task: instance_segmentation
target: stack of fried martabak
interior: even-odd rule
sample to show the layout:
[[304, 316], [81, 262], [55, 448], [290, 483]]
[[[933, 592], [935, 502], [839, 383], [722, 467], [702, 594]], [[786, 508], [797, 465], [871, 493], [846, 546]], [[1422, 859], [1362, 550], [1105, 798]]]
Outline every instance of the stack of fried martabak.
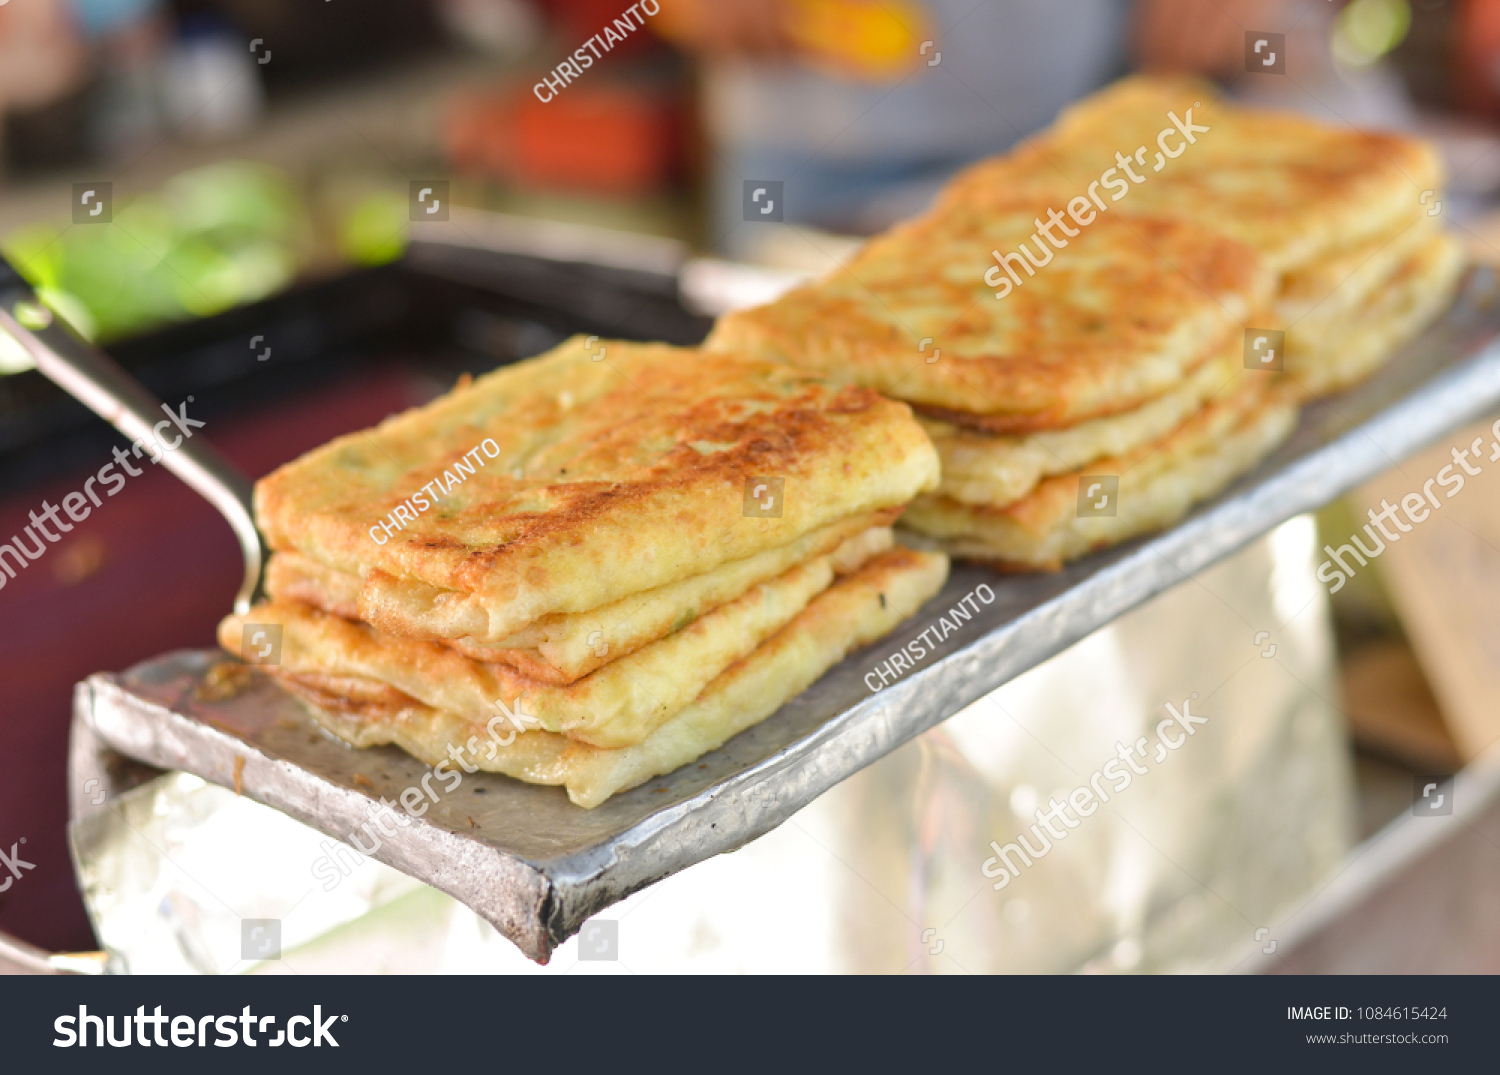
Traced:
[[1442, 182], [1434, 152], [1408, 138], [1348, 130], [1214, 102], [1212, 88], [1194, 82], [1140, 78], [1124, 81], [1066, 111], [1054, 126], [1008, 154], [970, 167], [948, 185], [927, 214], [870, 241], [841, 269], [770, 304], [722, 318], [707, 346], [799, 364], [911, 402], [942, 456], [940, 491], [919, 497], [902, 521], [960, 555], [1023, 568], [1046, 568], [1174, 521], [1256, 464], [1291, 431], [1299, 401], [1364, 377], [1449, 301], [1464, 261], [1459, 246], [1429, 215]]
[[307, 700], [325, 727], [358, 747], [393, 742], [430, 764], [447, 761], [565, 788], [584, 807], [685, 764], [774, 712], [850, 651], [885, 634], [940, 588], [948, 569], [944, 556], [894, 547], [889, 526], [912, 497], [937, 485], [937, 456], [907, 406], [784, 365], [669, 346], [575, 339], [536, 359], [500, 370], [366, 432], [340, 438], [278, 470], [256, 485], [256, 516], [273, 553], [268, 572], [269, 602], [221, 624], [220, 643], [238, 654], [253, 625], [281, 626], [281, 658], [269, 670]]
[[[1466, 260], [1461, 242], [1441, 226], [1444, 174], [1437, 150], [1423, 141], [1396, 134], [1330, 126], [1298, 115], [1240, 107], [1213, 99], [1214, 87], [1193, 80], [1129, 78], [1063, 112], [1053, 127], [1007, 156], [971, 166], [947, 187], [941, 202], [977, 206], [1009, 199], [1018, 190], [1058, 191], [1062, 176], [1091, 176], [1113, 167], [1129, 189], [1117, 205], [1126, 211], [1168, 215], [1208, 226], [1255, 249], [1277, 277], [1273, 313], [1286, 334], [1286, 368], [1303, 398], [1334, 392], [1363, 378], [1449, 304]], [[1148, 152], [1127, 160], [1139, 184], [1120, 167], [1114, 152], [1133, 154], [1138, 143]]]

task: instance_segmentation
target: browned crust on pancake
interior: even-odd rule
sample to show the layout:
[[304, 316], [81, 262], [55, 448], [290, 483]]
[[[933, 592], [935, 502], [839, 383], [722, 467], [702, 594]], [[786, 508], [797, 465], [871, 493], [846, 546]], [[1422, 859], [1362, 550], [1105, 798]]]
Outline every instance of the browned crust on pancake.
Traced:
[[[1209, 402], [1199, 412], [1161, 441], [1141, 447], [1124, 455], [1090, 464], [1085, 469], [1088, 473], [1124, 474], [1141, 465], [1156, 460], [1173, 460], [1185, 445], [1196, 444], [1207, 431], [1222, 427], [1227, 430], [1246, 415], [1255, 414], [1266, 402], [1290, 399], [1291, 389], [1287, 380], [1270, 375], [1243, 378], [1227, 396]], [[1035, 535], [1045, 533], [1076, 509], [1081, 471], [1045, 479], [1025, 498], [1001, 509], [975, 508], [978, 513], [992, 512], [1010, 518]]]
[[360, 677], [346, 677], [308, 672], [294, 672], [275, 666], [268, 666], [264, 669], [289, 690], [322, 709], [374, 719], [397, 710], [420, 706], [420, 702], [390, 685]]
[[[1181, 382], [1202, 368], [1222, 351], [1225, 343], [1216, 351], [1208, 352], [1184, 366], [1176, 383], [1170, 385], [1161, 393], [1143, 400], [1127, 400], [1101, 406], [1098, 412], [1076, 421], [1061, 421], [1057, 413], [1025, 416], [985, 414], [920, 404], [912, 404], [914, 412], [928, 418], [946, 422], [961, 429], [994, 436], [1014, 436], [1068, 429], [1087, 421], [1126, 414], [1149, 404], [1167, 392], [1179, 387]], [[1249, 323], [1264, 327], [1273, 327], [1279, 323], [1273, 314], [1268, 312], [1250, 317]], [[1238, 333], [1233, 331], [1227, 342], [1231, 344], [1238, 340]]]
[[[1255, 251], [1200, 224], [1116, 208], [1101, 213], [1043, 265], [1002, 298], [984, 276], [995, 268], [994, 250], [1007, 254], [1032, 236], [1035, 219], [1047, 217], [1047, 202], [1020, 198], [982, 206], [956, 205], [870, 241], [854, 259], [822, 281], [793, 291], [772, 304], [722, 317], [705, 346], [789, 362], [873, 388], [931, 413], [983, 416], [988, 432], [1017, 433], [1063, 428], [1088, 419], [1129, 410], [1169, 390], [1271, 301], [1275, 279]], [[922, 339], [942, 353], [935, 362], [925, 362]]]
[[[272, 549], [295, 549], [323, 564], [364, 578], [361, 615], [408, 581], [432, 588], [432, 601], [472, 596], [481, 606], [487, 637], [502, 637], [546, 614], [586, 610], [780, 545], [853, 513], [898, 506], [937, 482], [937, 457], [907, 407], [862, 388], [831, 385], [802, 371], [754, 359], [658, 345], [603, 341], [608, 360], [595, 362], [581, 337], [540, 358], [495, 372], [425, 407], [388, 420], [377, 429], [339, 438], [263, 479], [256, 487], [257, 517]], [[376, 543], [367, 532], [489, 437], [501, 450], [405, 528]], [[747, 478], [782, 477], [788, 490], [781, 516], [748, 518], [743, 506]]]
[[974, 164], [950, 181], [929, 212], [938, 214], [957, 204], [969, 206], [1006, 201], [1028, 192], [1070, 197], [1113, 165], [1116, 150], [1129, 154], [1140, 144], [1156, 155], [1158, 131], [1169, 129], [1168, 146], [1183, 143], [1167, 113], [1194, 110], [1193, 123], [1212, 128], [1156, 173], [1148, 156], [1144, 181], [1118, 203], [1137, 211], [1194, 218], [1258, 249], [1277, 273], [1294, 270], [1331, 250], [1375, 236], [1415, 210], [1421, 191], [1442, 188], [1445, 168], [1432, 145], [1404, 135], [1336, 126], [1293, 113], [1241, 106], [1222, 98], [1215, 86], [1195, 79], [1144, 75], [1124, 79], [1063, 111], [1054, 125], [1005, 155]]
[[882, 637], [942, 588], [948, 566], [945, 556], [899, 548], [882, 553], [820, 594], [792, 621], [707, 685], [697, 700], [638, 745], [613, 749], [599, 748], [548, 732], [524, 731], [509, 742], [497, 741], [487, 726], [397, 696], [353, 703], [323, 688], [316, 678], [281, 679], [290, 691], [307, 702], [312, 718], [329, 732], [355, 747], [397, 746], [430, 765], [456, 761], [537, 784], [565, 786], [574, 804], [593, 809], [612, 795], [687, 764], [773, 714], [847, 654]]
[[[983, 562], [1006, 561], [1022, 569], [1055, 570], [1062, 562], [1174, 524], [1196, 504], [1251, 469], [1291, 432], [1297, 416], [1293, 386], [1284, 374], [1263, 374], [1244, 378], [1236, 389], [1213, 401], [1161, 441], [1041, 482], [1025, 499], [1002, 507], [962, 504], [941, 495], [919, 497], [906, 517], [906, 524], [954, 555]], [[1090, 517], [1077, 513], [1078, 489], [1086, 475], [1118, 475], [1117, 515]]]
[[[826, 554], [834, 556], [835, 570], [852, 570], [875, 550], [889, 545], [890, 529], [901, 508], [857, 515], [809, 533], [791, 545], [761, 553], [749, 560], [722, 565], [709, 576], [699, 576], [583, 613], [545, 616], [511, 637], [492, 644], [473, 638], [435, 639], [473, 660], [504, 664], [539, 682], [566, 686], [602, 667], [662, 638], [798, 564]], [[357, 604], [362, 580], [325, 567], [298, 553], [274, 553], [268, 566], [267, 593], [274, 599], [309, 606], [352, 621], [361, 621]]]
[[358, 597], [362, 582], [359, 577], [334, 570], [295, 552], [281, 552], [270, 555], [266, 571], [266, 592], [275, 599], [291, 601], [311, 606], [349, 620], [359, 620]]
[[830, 556], [821, 556], [797, 565], [658, 641], [600, 667], [589, 675], [567, 685], [542, 683], [502, 664], [471, 660], [440, 643], [385, 636], [366, 625], [284, 600], [257, 605], [244, 616], [230, 615], [219, 626], [219, 643], [230, 652], [238, 652], [248, 624], [278, 624], [283, 629], [279, 669], [305, 678], [330, 675], [388, 684], [422, 702], [482, 722], [495, 712], [497, 704], [525, 706], [543, 728], [606, 748], [635, 744], [688, 703], [717, 675], [799, 614], [808, 602], [835, 580]]
[[1323, 327], [1313, 338], [1319, 342], [1309, 347], [1306, 337], [1294, 331], [1288, 333], [1286, 366], [1304, 401], [1338, 392], [1374, 374], [1400, 348], [1416, 336], [1452, 302], [1468, 263], [1463, 245], [1452, 232], [1435, 230], [1416, 252], [1401, 262], [1379, 287], [1371, 291], [1344, 324]]

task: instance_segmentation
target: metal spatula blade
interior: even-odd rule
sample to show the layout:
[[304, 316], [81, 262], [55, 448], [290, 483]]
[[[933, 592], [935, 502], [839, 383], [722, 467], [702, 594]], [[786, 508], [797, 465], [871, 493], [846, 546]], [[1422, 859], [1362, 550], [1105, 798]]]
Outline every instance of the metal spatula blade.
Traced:
[[[31, 356], [39, 371], [120, 431], [130, 441], [152, 442], [154, 428], [161, 424], [166, 404], [158, 400], [103, 351], [81, 337], [40, 301], [31, 287], [14, 267], [0, 256], [0, 328], [13, 337]], [[204, 438], [194, 437], [163, 453], [161, 463], [222, 513], [239, 540], [244, 560], [244, 579], [235, 600], [235, 612], [245, 613], [259, 595], [265, 556], [253, 516], [251, 483]]]

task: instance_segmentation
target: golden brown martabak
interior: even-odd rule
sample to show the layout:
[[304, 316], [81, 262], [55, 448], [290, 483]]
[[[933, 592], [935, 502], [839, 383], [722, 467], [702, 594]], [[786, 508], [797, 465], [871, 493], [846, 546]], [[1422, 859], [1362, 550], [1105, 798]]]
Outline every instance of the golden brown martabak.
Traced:
[[[936, 540], [949, 554], [1028, 570], [1055, 570], [1068, 561], [1179, 521], [1197, 502], [1213, 495], [1253, 467], [1287, 437], [1296, 424], [1297, 406], [1286, 385], [1271, 380], [1279, 375], [1261, 374], [1243, 379], [1235, 392], [1213, 401], [1167, 437], [1118, 457], [1096, 461], [1080, 472], [1045, 479], [1025, 498], [1000, 509], [966, 504], [941, 494], [918, 497], [903, 518], [903, 525]], [[1078, 506], [1081, 480], [1101, 476], [1118, 477], [1114, 514], [1083, 514]], [[1102, 511], [1109, 506], [1096, 500]]]
[[[1336, 126], [1291, 113], [1243, 107], [1221, 99], [1213, 86], [1193, 79], [1141, 76], [1125, 79], [1063, 111], [1054, 125], [1007, 155], [981, 162], [960, 173], [943, 191], [931, 212], [937, 216], [956, 207], [964, 212], [992, 202], [1003, 205], [1028, 192], [1049, 195], [1057, 209], [1109, 172], [1108, 183], [1123, 182], [1126, 187], [1098, 186], [1117, 210], [1178, 216], [1213, 226], [1259, 251], [1277, 274], [1295, 271], [1328, 253], [1385, 233], [1419, 213], [1440, 193], [1445, 178], [1440, 156], [1430, 144], [1403, 135]], [[1190, 144], [1172, 115], [1188, 124], [1190, 110], [1193, 130]], [[1126, 157], [1135, 182], [1116, 159], [1117, 152]]]
[[697, 696], [709, 681], [786, 623], [834, 579], [826, 557], [804, 563], [702, 617], [684, 629], [602, 667], [572, 684], [562, 686], [531, 680], [505, 665], [476, 661], [439, 642], [395, 638], [307, 606], [274, 602], [254, 608], [244, 617], [229, 617], [220, 630], [221, 645], [237, 654], [246, 624], [276, 624], [283, 630], [279, 668], [301, 677], [358, 677], [388, 685], [427, 704], [482, 723], [504, 706], [523, 705], [547, 730], [609, 748], [634, 744]]
[[[471, 659], [504, 663], [538, 682], [569, 684], [605, 665], [685, 627], [707, 612], [737, 598], [753, 587], [807, 560], [832, 553], [836, 562], [848, 545], [868, 547], [872, 541], [890, 543], [889, 525], [897, 514], [895, 510], [859, 515], [810, 532], [791, 544], [728, 563], [707, 572], [579, 613], [559, 613], [542, 617], [507, 638], [492, 643], [473, 638], [445, 639], [445, 643]], [[304, 604], [357, 621], [362, 580], [357, 576], [333, 570], [295, 553], [276, 553], [268, 563], [267, 591], [273, 598]]]
[[1450, 232], [1433, 229], [1419, 248], [1397, 266], [1394, 272], [1344, 318], [1320, 317], [1317, 312], [1288, 325], [1286, 340], [1286, 370], [1296, 383], [1304, 399], [1327, 394], [1360, 381], [1381, 365], [1395, 350], [1413, 338], [1451, 303], [1469, 260], [1461, 244]]
[[851, 516], [897, 507], [937, 483], [937, 456], [907, 407], [859, 387], [834, 385], [808, 372], [754, 358], [660, 345], [574, 339], [539, 358], [506, 367], [365, 432], [341, 437], [273, 473], [256, 485], [257, 517], [269, 545], [361, 579], [359, 616], [385, 632], [418, 638], [468, 638], [497, 643], [547, 615], [583, 612], [780, 547]]
[[619, 792], [686, 765], [774, 713], [852, 651], [887, 634], [941, 589], [949, 567], [944, 556], [898, 548], [881, 554], [816, 596], [800, 613], [741, 660], [719, 673], [695, 699], [635, 745], [611, 749], [594, 746], [549, 731], [527, 730], [518, 734], [506, 723], [493, 730], [491, 725], [423, 704], [386, 685], [372, 682], [340, 683], [289, 681], [289, 686], [311, 703], [314, 718], [331, 733], [359, 748], [392, 743], [430, 765], [453, 761], [450, 746], [465, 765], [538, 784], [564, 786], [574, 804], [592, 809]]
[[1190, 373], [1178, 387], [1132, 411], [1090, 420], [1065, 429], [1012, 436], [996, 436], [935, 419], [919, 418], [939, 453], [943, 471], [938, 494], [965, 503], [1000, 508], [1026, 497], [1044, 478], [1078, 470], [1101, 458], [1119, 456], [1161, 439], [1183, 424], [1209, 400], [1235, 390], [1241, 378], [1262, 376], [1257, 372], [1244, 369], [1242, 338], [1234, 338], [1221, 354]]
[[[1049, 214], [1045, 200], [993, 199], [981, 204], [957, 204], [873, 239], [846, 265], [815, 284], [796, 289], [769, 305], [727, 315], [719, 321], [705, 346], [783, 361], [852, 381], [914, 404], [923, 414], [1003, 435], [1065, 428], [1087, 420], [1130, 411], [1178, 387], [1184, 377], [1221, 349], [1272, 296], [1275, 279], [1252, 249], [1196, 223], [1116, 212], [1101, 213], [1072, 237], [1052, 231], [1066, 246], [1058, 250], [1034, 233]], [[997, 256], [1013, 255], [1008, 274], [997, 265]], [[1025, 243], [1032, 256], [1024, 262], [1016, 251]]]
[[1314, 321], [1331, 325], [1348, 324], [1368, 302], [1397, 276], [1405, 263], [1432, 244], [1444, 242], [1448, 233], [1435, 220], [1423, 214], [1398, 223], [1392, 230], [1333, 251], [1283, 277], [1274, 310], [1285, 326]]
[[802, 562], [700, 617], [682, 629], [609, 662], [571, 684], [546, 683], [526, 676], [507, 665], [475, 660], [442, 643], [391, 637], [362, 624], [295, 602], [273, 601], [222, 622], [219, 641], [231, 652], [238, 652], [248, 624], [275, 624], [281, 627], [282, 643], [277, 672], [297, 676], [302, 683], [366, 681], [389, 686], [429, 705], [481, 723], [504, 706], [523, 704], [544, 729], [604, 747], [615, 748], [635, 744], [697, 696], [708, 682], [792, 619], [841, 572], [847, 573], [891, 548], [890, 530], [881, 529], [844, 543], [836, 553]]

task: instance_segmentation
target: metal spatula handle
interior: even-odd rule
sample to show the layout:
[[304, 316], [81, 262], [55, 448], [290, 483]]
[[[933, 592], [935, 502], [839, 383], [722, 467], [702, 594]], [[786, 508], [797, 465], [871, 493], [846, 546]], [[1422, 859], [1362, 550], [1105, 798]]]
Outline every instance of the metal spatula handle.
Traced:
[[[105, 353], [81, 338], [43, 306], [29, 285], [4, 258], [0, 258], [0, 329], [10, 334], [25, 348], [43, 374], [111, 424], [131, 441], [152, 441], [154, 427], [162, 421], [164, 405]], [[253, 518], [250, 482], [205, 439], [194, 437], [163, 453], [161, 463], [218, 509], [229, 522], [242, 548], [245, 575], [234, 606], [239, 615], [248, 611], [259, 592], [265, 554]]]

